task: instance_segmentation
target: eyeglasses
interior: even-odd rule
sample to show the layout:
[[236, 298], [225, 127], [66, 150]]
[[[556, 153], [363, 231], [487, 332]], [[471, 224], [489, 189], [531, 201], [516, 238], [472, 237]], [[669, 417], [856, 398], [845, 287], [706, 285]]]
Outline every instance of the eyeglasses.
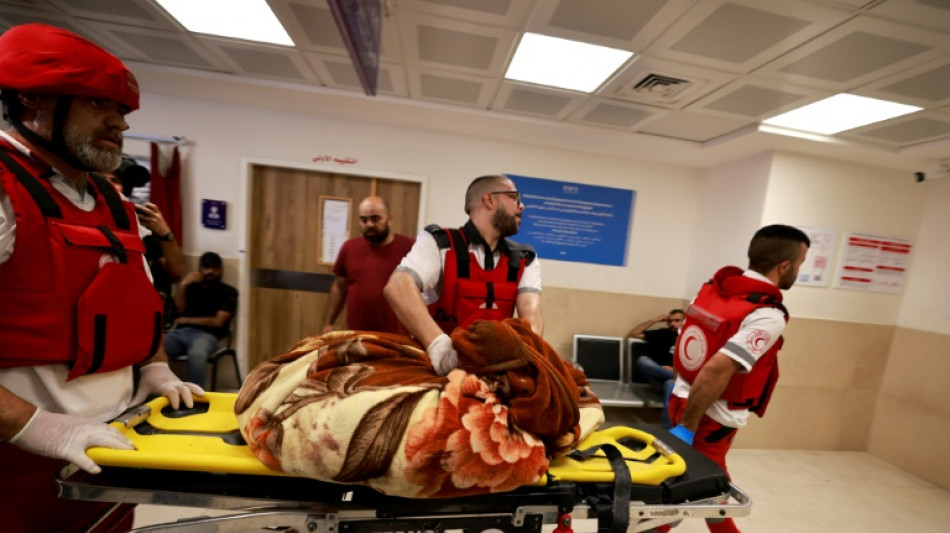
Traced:
[[520, 192], [516, 190], [512, 191], [497, 191], [488, 193], [491, 195], [498, 195], [496, 194], [506, 195], [513, 199], [517, 203], [521, 203], [520, 196]]

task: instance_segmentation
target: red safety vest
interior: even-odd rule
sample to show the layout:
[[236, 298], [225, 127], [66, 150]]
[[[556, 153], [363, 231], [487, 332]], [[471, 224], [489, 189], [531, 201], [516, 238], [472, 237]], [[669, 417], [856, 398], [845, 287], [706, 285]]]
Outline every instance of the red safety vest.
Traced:
[[143, 261], [144, 250], [132, 204], [124, 201], [102, 176], [90, 175], [87, 193], [97, 195], [95, 209], [89, 212], [82, 211], [55, 189], [48, 179], [53, 171], [4, 142], [0, 142], [0, 183], [10, 199], [16, 219], [16, 232], [13, 253], [0, 267], [0, 367], [32, 366], [62, 363], [70, 364], [69, 380], [87, 374], [117, 370], [151, 357], [158, 349], [162, 333], [162, 301], [148, 280]]
[[[736, 267], [723, 267], [702, 288], [694, 301], [687, 310], [686, 317], [676, 344], [674, 362], [678, 374], [691, 384], [707, 361], [724, 346], [729, 339], [736, 333], [745, 317], [758, 308], [773, 307], [782, 311], [787, 323], [788, 313], [782, 303], [782, 294], [776, 286], [744, 275], [742, 270]], [[779, 374], [777, 355], [784, 341], [780, 337], [765, 354], [761, 356], [747, 373], [735, 373], [721, 397], [728, 402], [731, 409], [747, 409], [763, 417]]]
[[441, 329], [448, 334], [457, 327], [465, 327], [477, 320], [503, 320], [514, 316], [518, 285], [525, 267], [534, 257], [534, 251], [529, 247], [508, 242], [507, 251], [503, 248], [495, 268], [486, 271], [479, 264], [475, 255], [468, 250], [468, 243], [462, 230], [430, 226], [425, 229], [432, 233], [440, 248], [447, 248], [443, 271], [443, 288], [439, 300], [429, 305], [429, 312]]

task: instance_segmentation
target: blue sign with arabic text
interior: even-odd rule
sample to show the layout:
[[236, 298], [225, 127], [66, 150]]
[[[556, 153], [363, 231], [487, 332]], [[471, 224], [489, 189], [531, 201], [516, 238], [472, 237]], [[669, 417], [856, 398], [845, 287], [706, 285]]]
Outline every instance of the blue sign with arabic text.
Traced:
[[625, 266], [636, 191], [631, 190], [507, 174], [521, 194], [521, 199], [525, 206], [522, 216], [522, 223], [517, 235], [512, 237], [516, 241], [532, 245], [541, 259], [591, 263], [614, 266]]

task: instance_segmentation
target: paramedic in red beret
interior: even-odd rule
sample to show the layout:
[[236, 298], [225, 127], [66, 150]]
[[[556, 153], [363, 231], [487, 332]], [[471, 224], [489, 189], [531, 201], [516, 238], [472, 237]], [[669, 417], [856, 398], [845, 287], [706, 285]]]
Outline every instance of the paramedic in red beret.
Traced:
[[[13, 27], [0, 37], [0, 99], [8, 129], [0, 133], [0, 511], [4, 531], [83, 531], [100, 517], [108, 504], [59, 499], [53, 475], [66, 460], [93, 474], [101, 470], [84, 452], [94, 446], [131, 450], [133, 443], [105, 422], [151, 395], [166, 395], [173, 406], [193, 404], [193, 396], [205, 394], [199, 386], [181, 382], [169, 369], [161, 344], [162, 304], [147, 275], [141, 232], [132, 207], [97, 172], [111, 171], [119, 166], [127, 114], [139, 108], [139, 90], [134, 76], [121, 61], [92, 42], [67, 31], [40, 23]], [[124, 521], [112, 526], [130, 528], [131, 509], [126, 507]], [[141, 375], [136, 391], [132, 366], [139, 366]], [[93, 531], [112, 531], [106, 523]]]

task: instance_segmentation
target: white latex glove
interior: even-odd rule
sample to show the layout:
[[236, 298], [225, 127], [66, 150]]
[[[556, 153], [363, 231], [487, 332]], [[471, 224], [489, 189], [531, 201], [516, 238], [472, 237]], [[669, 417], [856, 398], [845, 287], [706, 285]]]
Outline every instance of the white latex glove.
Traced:
[[130, 405], [139, 405], [149, 396], [155, 394], [168, 397], [172, 409], [177, 409], [182, 401], [187, 408], [193, 407], [193, 396], [204, 396], [205, 392], [201, 387], [193, 383], [181, 381], [170, 369], [167, 362], [160, 362], [147, 365], [140, 369], [141, 376], [136, 393]]
[[115, 428], [104, 423], [72, 415], [56, 414], [38, 409], [30, 420], [10, 442], [24, 450], [38, 455], [70, 461], [91, 474], [97, 474], [102, 470], [85, 453], [86, 449], [97, 446], [116, 449], [134, 450], [134, 444]]
[[441, 376], [445, 375], [458, 366], [458, 354], [452, 345], [452, 341], [448, 335], [444, 333], [434, 339], [427, 347], [427, 352], [431, 363], [437, 375]]

